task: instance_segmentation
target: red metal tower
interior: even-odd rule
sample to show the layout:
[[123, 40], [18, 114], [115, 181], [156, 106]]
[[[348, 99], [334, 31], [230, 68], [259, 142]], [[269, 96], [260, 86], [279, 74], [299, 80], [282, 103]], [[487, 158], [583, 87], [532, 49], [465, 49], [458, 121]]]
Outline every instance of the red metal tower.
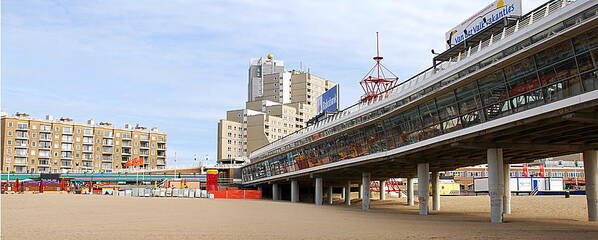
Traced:
[[384, 66], [380, 61], [384, 58], [380, 56], [379, 45], [379, 41], [378, 32], [376, 32], [376, 38], [377, 56], [373, 57], [375, 64], [360, 82], [360, 84], [363, 89], [365, 93], [361, 98], [361, 101], [369, 101], [375, 99], [379, 95], [384, 92], [390, 89], [396, 85], [399, 79], [395, 74]]

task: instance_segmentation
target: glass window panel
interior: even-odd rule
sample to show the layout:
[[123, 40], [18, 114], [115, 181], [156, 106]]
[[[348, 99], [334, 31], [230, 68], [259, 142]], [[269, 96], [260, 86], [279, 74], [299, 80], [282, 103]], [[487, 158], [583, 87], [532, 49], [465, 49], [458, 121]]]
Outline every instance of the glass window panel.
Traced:
[[598, 45], [598, 29], [591, 30], [592, 31], [578, 35], [572, 39], [576, 54], [577, 53], [581, 53], [586, 51]]
[[437, 104], [440, 119], [443, 120], [448, 119], [454, 117], [458, 115], [458, 111], [454, 94], [453, 90], [449, 92], [444, 94], [437, 98], [436, 102]]
[[466, 113], [480, 107], [477, 90], [476, 82], [473, 82], [457, 89], [456, 92], [456, 96], [461, 113]]
[[507, 80], [515, 79], [525, 75], [535, 70], [533, 62], [531, 56], [530, 58], [526, 58], [520, 61], [505, 68], [504, 70]]
[[584, 54], [577, 56], [577, 62], [579, 69], [580, 72], [585, 72], [594, 68], [594, 64], [591, 57], [590, 53], [584, 53]]
[[535, 55], [536, 59], [537, 66], [540, 68], [544, 67], [559, 61], [567, 58], [573, 55], [571, 44], [569, 40], [566, 40], [552, 47], [542, 51]]

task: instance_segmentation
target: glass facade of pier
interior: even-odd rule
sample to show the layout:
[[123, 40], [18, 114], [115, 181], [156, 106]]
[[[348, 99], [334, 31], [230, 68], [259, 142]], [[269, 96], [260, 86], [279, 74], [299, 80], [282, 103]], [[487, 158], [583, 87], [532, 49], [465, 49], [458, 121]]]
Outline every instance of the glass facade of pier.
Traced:
[[[598, 27], [561, 42], [549, 48], [479, 78], [461, 79], [482, 68], [515, 53], [522, 54], [520, 50], [580, 23], [596, 14], [596, 6], [512, 46], [450, 77], [439, 82], [423, 95], [437, 95], [433, 99], [415, 106], [399, 110], [408, 103], [423, 96], [410, 96], [366, 114], [307, 137], [252, 160], [257, 162], [242, 168], [243, 181], [250, 181], [353, 158], [396, 148], [516, 113], [532, 108], [598, 89]], [[458, 80], [468, 83], [452, 90], [438, 90]], [[391, 112], [391, 117], [385, 117], [381, 120], [369, 121]]]

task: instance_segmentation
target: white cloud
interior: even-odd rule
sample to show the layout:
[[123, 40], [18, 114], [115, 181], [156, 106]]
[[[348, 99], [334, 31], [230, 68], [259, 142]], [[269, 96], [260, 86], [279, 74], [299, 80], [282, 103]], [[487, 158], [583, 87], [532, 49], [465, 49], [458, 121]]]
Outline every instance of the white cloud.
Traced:
[[[444, 49], [443, 33], [486, 4], [490, 1], [405, 1], [248, 1], [113, 1], [24, 1], [2, 2], [2, 68], [2, 109], [9, 112], [24, 111], [39, 116], [46, 114], [62, 114], [84, 119], [99, 118], [111, 121], [155, 124], [169, 133], [169, 150], [179, 152], [179, 161], [190, 161], [192, 152], [208, 152], [215, 158], [217, 119], [224, 117], [226, 110], [242, 107], [246, 97], [248, 59], [274, 53], [277, 59], [285, 59], [288, 67], [298, 69], [300, 62], [313, 73], [337, 82], [341, 83], [342, 103], [347, 106], [355, 102], [361, 93], [358, 81], [373, 64], [371, 58], [375, 53], [375, 31], [381, 32], [381, 47], [385, 65], [405, 80], [431, 64], [430, 49]], [[524, 1], [524, 7], [529, 10], [543, 1]]]

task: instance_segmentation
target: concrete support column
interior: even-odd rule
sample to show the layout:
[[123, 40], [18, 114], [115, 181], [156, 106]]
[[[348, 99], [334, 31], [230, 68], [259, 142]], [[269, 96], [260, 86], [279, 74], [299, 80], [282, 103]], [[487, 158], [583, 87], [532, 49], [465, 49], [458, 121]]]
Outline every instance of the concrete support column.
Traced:
[[586, 195], [587, 199], [588, 219], [590, 221], [598, 221], [598, 150], [588, 150], [583, 152], [584, 168], [585, 177], [586, 181]]
[[362, 198], [363, 186], [360, 182], [358, 186], [359, 188], [358, 195], [358, 199], [361, 199]]
[[341, 196], [342, 199], [345, 199], [346, 193], [346, 187], [342, 187], [342, 191]]
[[295, 203], [298, 202], [299, 202], [299, 188], [298, 181], [296, 180], [292, 180], [291, 183], [291, 202]]
[[333, 186], [330, 186], [328, 187], [327, 202], [330, 206], [331, 205], [333, 204]]
[[429, 177], [430, 179], [429, 170], [429, 163], [420, 163], [417, 165], [418, 175], [418, 189], [419, 211], [419, 215], [428, 215], [429, 209], [428, 205], [429, 197]]
[[437, 211], [441, 210], [440, 209], [440, 187], [439, 174], [438, 172], [434, 172], [432, 173], [432, 177], [433, 205], [432, 210]]
[[262, 191], [262, 187], [263, 186], [259, 185], [257, 186], [257, 190]]
[[371, 174], [368, 172], [363, 172], [362, 175], [362, 182], [361, 187], [362, 185], [362, 191], [361, 195], [362, 199], [362, 210], [368, 210], [370, 207], [370, 180]]
[[386, 180], [381, 180], [380, 183], [380, 200], [386, 200]]
[[409, 206], [414, 206], [414, 178], [407, 178], [407, 201]]
[[345, 205], [348, 206], [352, 205], [351, 204], [351, 181], [347, 181], [346, 186], [343, 188], [345, 189], [344, 192], [345, 193], [344, 196]]
[[320, 177], [319, 177], [315, 179], [315, 204], [318, 205], [322, 205], [323, 197], [323, 179]]
[[503, 213], [506, 214], [511, 214], [511, 200], [510, 179], [510, 165], [508, 164], [504, 164], [503, 175], [504, 173], [503, 181], [504, 179], [504, 187], [503, 208]]
[[503, 154], [502, 149], [498, 148], [487, 149], [488, 173], [488, 187], [491, 203], [491, 223], [503, 223], [503, 208], [504, 186], [504, 175]]
[[279, 187], [277, 183], [273, 183], [272, 186], [272, 200], [280, 200]]

